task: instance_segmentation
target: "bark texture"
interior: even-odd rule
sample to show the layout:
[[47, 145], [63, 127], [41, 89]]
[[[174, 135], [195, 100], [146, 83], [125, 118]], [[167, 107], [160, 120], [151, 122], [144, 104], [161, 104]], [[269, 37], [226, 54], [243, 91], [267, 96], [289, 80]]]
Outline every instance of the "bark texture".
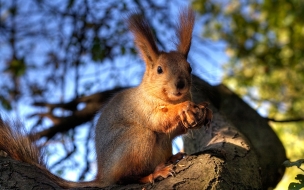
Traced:
[[[245, 142], [248, 147], [249, 154], [242, 157], [236, 154], [235, 156], [242, 160], [237, 162], [245, 162], [249, 158], [250, 162], [260, 174], [263, 189], [271, 188], [275, 187], [282, 177], [284, 173], [285, 169], [281, 164], [287, 159], [283, 145], [269, 125], [267, 120], [259, 115], [258, 113], [224, 85], [212, 86], [196, 77], [194, 77], [193, 84], [193, 98], [195, 102], [209, 101], [213, 107], [214, 115], [213, 122], [211, 126], [212, 130], [211, 135], [204, 132], [204, 129], [200, 129], [199, 131], [191, 134], [184, 137], [185, 145], [185, 151], [189, 153], [194, 153], [203, 150], [209, 149], [210, 145], [214, 146], [214, 139], [221, 138], [225, 145], [230, 143], [237, 145], [239, 141], [242, 145]], [[229, 158], [233, 158], [234, 149], [227, 148], [226, 152]], [[235, 168], [237, 169], [244, 170], [240, 173], [247, 173], [245, 171], [252, 167], [244, 164], [242, 168]], [[218, 135], [216, 131], [222, 132], [223, 134]], [[221, 148], [216, 148], [217, 150], [221, 150]]]
[[[242, 175], [241, 169], [236, 169], [235, 164], [239, 168], [244, 167], [237, 163], [238, 159], [228, 161], [217, 152], [215, 153], [211, 151], [209, 152], [205, 151], [191, 156], [187, 156], [178, 163], [175, 168], [175, 177], [170, 177], [166, 179], [157, 181], [153, 184], [140, 184], [118, 185], [110, 186], [102, 189], [111, 190], [142, 189], [158, 189], [162, 190], [175, 189], [227, 189], [228, 186], [231, 189], [262, 189], [259, 181], [254, 179], [259, 179], [259, 177], [256, 173], [254, 168], [252, 167], [247, 171], [245, 176]], [[37, 168], [28, 164], [16, 161], [9, 158], [0, 157], [0, 189], [17, 189], [21, 190], [38, 189], [62, 189], [50, 179]], [[99, 189], [101, 188], [73, 188], [78, 189]], [[241, 178], [246, 183], [239, 183]]]
[[[210, 107], [213, 111], [214, 115], [212, 123], [210, 127], [190, 131], [185, 137], [185, 151], [191, 155], [187, 156], [178, 163], [175, 168], [176, 176], [157, 181], [153, 184], [131, 184], [124, 186], [115, 185], [103, 189], [194, 189], [266, 189], [269, 187], [274, 187], [281, 178], [284, 172], [282, 164], [286, 159], [284, 148], [276, 135], [272, 130], [265, 119], [260, 116], [241, 99], [223, 85], [216, 86], [212, 86], [197, 77], [193, 77], [193, 98], [195, 102], [209, 101], [211, 103]], [[6, 157], [0, 156], [0, 189], [61, 189], [56, 184], [48, 179], [39, 169], [25, 163], [18, 162]], [[106, 102], [97, 97], [95, 104], [92, 98], [88, 105], [94, 104], [95, 112], [98, 102], [103, 105]], [[67, 123], [69, 118], [60, 118], [55, 126], [61, 125], [60, 121]], [[47, 130], [45, 133], [37, 133], [42, 136], [48, 136]], [[87, 106], [83, 109], [89, 110]], [[75, 127], [73, 122], [71, 128]], [[96, 114], [92, 110], [91, 114]], [[69, 126], [65, 126], [66, 131]], [[90, 118], [89, 114], [86, 118]]]

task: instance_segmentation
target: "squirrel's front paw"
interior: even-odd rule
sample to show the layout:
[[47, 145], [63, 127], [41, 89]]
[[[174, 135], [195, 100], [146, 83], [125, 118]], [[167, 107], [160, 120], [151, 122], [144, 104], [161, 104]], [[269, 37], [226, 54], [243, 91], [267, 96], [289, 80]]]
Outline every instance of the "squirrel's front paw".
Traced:
[[192, 102], [188, 101], [184, 103], [184, 104], [179, 115], [180, 115], [181, 121], [184, 127], [187, 128], [192, 128], [202, 124], [205, 125], [209, 125], [212, 118], [212, 112], [208, 107], [209, 103], [205, 102], [199, 104], [195, 104]]
[[199, 107], [199, 106], [190, 101], [185, 101], [187, 102], [184, 102], [183, 106], [180, 111], [179, 115], [182, 123], [184, 127], [188, 128], [192, 127], [195, 127], [198, 123], [199, 122], [201, 117], [202, 117], [203, 113]]
[[201, 125], [201, 124], [207, 127], [209, 127], [212, 119], [213, 117], [213, 112], [208, 107], [209, 103], [207, 102], [203, 102], [199, 104], [198, 105], [198, 106], [202, 112], [202, 115], [200, 116], [200, 120], [199, 124]]

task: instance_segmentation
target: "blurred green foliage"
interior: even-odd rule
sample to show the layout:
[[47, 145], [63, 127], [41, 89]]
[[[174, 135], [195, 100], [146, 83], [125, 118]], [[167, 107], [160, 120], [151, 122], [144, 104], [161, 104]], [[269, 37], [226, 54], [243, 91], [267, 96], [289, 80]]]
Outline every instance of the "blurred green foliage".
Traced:
[[230, 62], [225, 65], [225, 77], [224, 82], [234, 87], [240, 95], [249, 97], [257, 103], [269, 102], [269, 106], [268, 110], [270, 115], [274, 118], [279, 113], [283, 113], [287, 117], [300, 117], [303, 115], [302, 106], [304, 103], [303, 95], [304, 91], [303, 85], [304, 81], [304, 18], [304, 2], [296, 0], [248, 1], [239, 1], [235, 0], [227, 1], [197, 0], [193, 2], [194, 8], [202, 14], [206, 14], [206, 21], [203, 27], [203, 36], [217, 40], [219, 39], [227, 41], [227, 53], [230, 57]]
[[230, 57], [229, 62], [224, 65], [224, 83], [226, 84], [240, 95], [248, 98], [252, 102], [266, 110], [269, 118], [276, 120], [296, 120], [297, 122], [284, 123], [272, 122], [272, 125], [282, 140], [287, 150], [288, 158], [300, 159], [304, 157], [304, 147], [298, 144], [304, 143], [302, 139], [304, 135], [303, 130], [304, 100], [303, 96], [304, 92], [304, 42], [304, 1], [296, 0], [247, 0], [243, 1], [235, 0], [226, 1], [208, 0], [193, 0], [193, 8], [198, 11], [205, 17], [205, 21], [202, 27], [202, 35], [213, 40], [224, 40], [227, 44], [226, 52]]

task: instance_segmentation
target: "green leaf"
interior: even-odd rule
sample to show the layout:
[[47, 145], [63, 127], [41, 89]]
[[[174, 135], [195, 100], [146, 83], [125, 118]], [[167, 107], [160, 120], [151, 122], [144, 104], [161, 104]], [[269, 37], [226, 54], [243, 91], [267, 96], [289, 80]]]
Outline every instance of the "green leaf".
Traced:
[[18, 77], [19, 77], [25, 74], [27, 68], [23, 58], [21, 59], [13, 59], [9, 64], [9, 66], [3, 71], [11, 73], [13, 76]]
[[2, 107], [7, 110], [12, 110], [12, 105], [11, 104], [5, 97], [1, 96], [0, 97], [0, 102]]

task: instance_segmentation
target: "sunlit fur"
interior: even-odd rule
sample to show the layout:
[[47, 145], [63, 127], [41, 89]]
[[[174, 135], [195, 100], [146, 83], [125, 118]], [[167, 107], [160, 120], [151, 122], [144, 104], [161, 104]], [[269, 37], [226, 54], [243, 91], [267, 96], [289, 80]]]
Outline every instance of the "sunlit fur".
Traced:
[[[181, 12], [180, 19], [180, 24], [177, 28], [176, 33], [179, 37], [176, 50], [169, 52], [159, 51], [157, 47], [151, 30], [148, 23], [140, 14], [131, 15], [128, 21], [129, 27], [134, 36], [135, 43], [146, 65], [146, 70], [143, 78], [141, 84], [137, 87], [130, 89], [116, 95], [108, 105], [104, 109], [100, 117], [96, 127], [96, 147], [98, 162], [98, 176], [99, 180], [108, 185], [132, 176], [137, 177], [143, 177], [152, 173], [159, 164], [164, 163], [172, 156], [172, 140], [177, 136], [187, 132], [187, 128], [180, 123], [180, 116], [190, 105], [191, 96], [190, 92], [191, 84], [191, 79], [190, 66], [186, 59], [189, 51], [194, 20], [194, 14], [191, 10], [187, 9]], [[162, 69], [162, 73], [157, 72], [159, 65]], [[178, 88], [178, 83], [181, 83], [182, 88]]]

